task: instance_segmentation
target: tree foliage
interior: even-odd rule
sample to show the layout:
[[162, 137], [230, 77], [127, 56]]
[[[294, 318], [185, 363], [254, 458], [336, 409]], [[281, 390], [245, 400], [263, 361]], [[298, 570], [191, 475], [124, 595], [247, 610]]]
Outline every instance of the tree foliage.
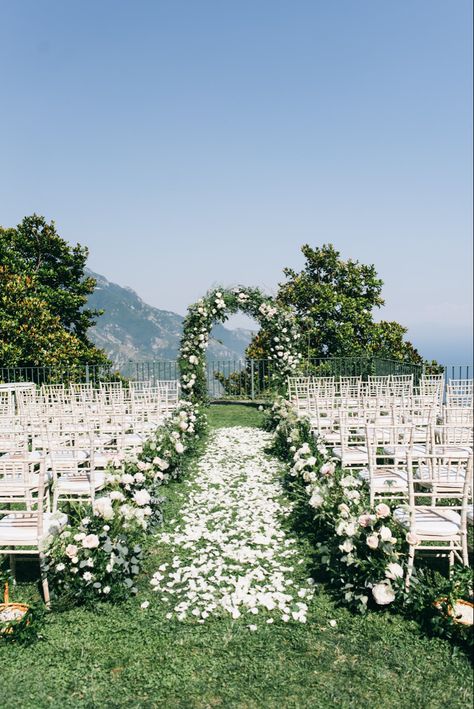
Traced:
[[[383, 282], [378, 276], [374, 265], [365, 265], [353, 260], [342, 260], [340, 253], [329, 243], [317, 249], [305, 244], [301, 249], [305, 259], [305, 265], [300, 273], [285, 267], [286, 282], [279, 285], [276, 301], [294, 310], [298, 326], [303, 335], [302, 342], [304, 356], [310, 358], [357, 356], [374, 356], [421, 364], [423, 360], [412, 344], [404, 339], [407, 329], [396, 322], [375, 322], [373, 312], [385, 303], [381, 295]], [[249, 346], [247, 355], [257, 358], [267, 357], [268, 337], [262, 329]]]
[[0, 274], [0, 354], [2, 364], [10, 366], [28, 366], [52, 364], [106, 363], [107, 357], [88, 339], [87, 332], [100, 312], [85, 308], [88, 297], [94, 290], [95, 280], [84, 275], [88, 252], [87, 248], [79, 245], [71, 246], [57, 234], [54, 222], [49, 223], [42, 217], [35, 214], [24, 218], [16, 228], [0, 228], [0, 262], [2, 266]]

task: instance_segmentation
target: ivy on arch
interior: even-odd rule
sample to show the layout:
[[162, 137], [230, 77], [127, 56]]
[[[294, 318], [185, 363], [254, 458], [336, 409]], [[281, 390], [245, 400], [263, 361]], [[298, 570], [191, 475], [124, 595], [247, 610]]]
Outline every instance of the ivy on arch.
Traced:
[[274, 299], [262, 293], [259, 289], [239, 286], [233, 289], [217, 288], [210, 291], [190, 307], [184, 320], [179, 361], [182, 392], [183, 398], [197, 403], [207, 401], [207, 391], [205, 370], [206, 364], [206, 352], [212, 327], [217, 323], [224, 323], [231, 314], [241, 311], [253, 318], [271, 334], [270, 359], [274, 362], [276, 378], [282, 381], [298, 372], [301, 356], [298, 352], [298, 342], [300, 335], [293, 316], [290, 310], [277, 304]]

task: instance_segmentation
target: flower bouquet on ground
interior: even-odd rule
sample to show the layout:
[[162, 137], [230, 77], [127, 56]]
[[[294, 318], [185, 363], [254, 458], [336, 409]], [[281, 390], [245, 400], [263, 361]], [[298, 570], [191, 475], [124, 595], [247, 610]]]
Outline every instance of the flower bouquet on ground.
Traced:
[[77, 508], [71, 516], [72, 521], [76, 517], [78, 522], [73, 521], [62, 532], [56, 536], [45, 554], [52, 595], [57, 604], [91, 605], [99, 601], [121, 601], [137, 592], [134, 582], [141, 566], [143, 529], [138, 523], [121, 512], [119, 500], [111, 501], [110, 497], [98, 499], [93, 508], [86, 507], [86, 516], [81, 517], [80, 512], [84, 513], [84, 508]]

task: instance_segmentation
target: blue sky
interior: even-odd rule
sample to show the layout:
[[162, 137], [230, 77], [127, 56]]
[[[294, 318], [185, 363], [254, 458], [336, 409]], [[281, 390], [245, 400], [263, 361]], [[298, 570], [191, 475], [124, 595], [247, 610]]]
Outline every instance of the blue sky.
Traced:
[[375, 264], [383, 280], [386, 305], [379, 317], [398, 320], [409, 327], [409, 336], [425, 356], [451, 362], [472, 361], [472, 5], [470, 0], [186, 0], [72, 0], [0, 2], [0, 223], [8, 227], [35, 211], [55, 220], [63, 238], [89, 246], [91, 267], [116, 282], [133, 287], [148, 303], [184, 314], [187, 306], [215, 283], [258, 285], [274, 293], [285, 266], [302, 267], [301, 244], [333, 243], [345, 257]]

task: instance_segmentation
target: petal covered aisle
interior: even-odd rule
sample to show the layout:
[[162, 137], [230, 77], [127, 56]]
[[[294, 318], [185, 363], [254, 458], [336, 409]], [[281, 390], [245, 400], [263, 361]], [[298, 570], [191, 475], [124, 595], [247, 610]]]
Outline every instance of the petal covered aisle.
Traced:
[[309, 600], [313, 592], [313, 581], [305, 576], [305, 560], [298, 551], [296, 540], [284, 530], [284, 519], [291, 513], [291, 503], [284, 497], [278, 461], [264, 453], [272, 439], [272, 435], [255, 428], [234, 427], [219, 429], [212, 434], [204, 454], [198, 464], [196, 477], [188, 483], [190, 492], [174, 531], [158, 535], [158, 546], [168, 546], [171, 560], [161, 565], [151, 579], [152, 587], [170, 610], [167, 617], [203, 623], [212, 616], [230, 615], [233, 619], [244, 618], [251, 622], [250, 629], [256, 630], [255, 621], [258, 615], [271, 624], [274, 620], [306, 622]]

